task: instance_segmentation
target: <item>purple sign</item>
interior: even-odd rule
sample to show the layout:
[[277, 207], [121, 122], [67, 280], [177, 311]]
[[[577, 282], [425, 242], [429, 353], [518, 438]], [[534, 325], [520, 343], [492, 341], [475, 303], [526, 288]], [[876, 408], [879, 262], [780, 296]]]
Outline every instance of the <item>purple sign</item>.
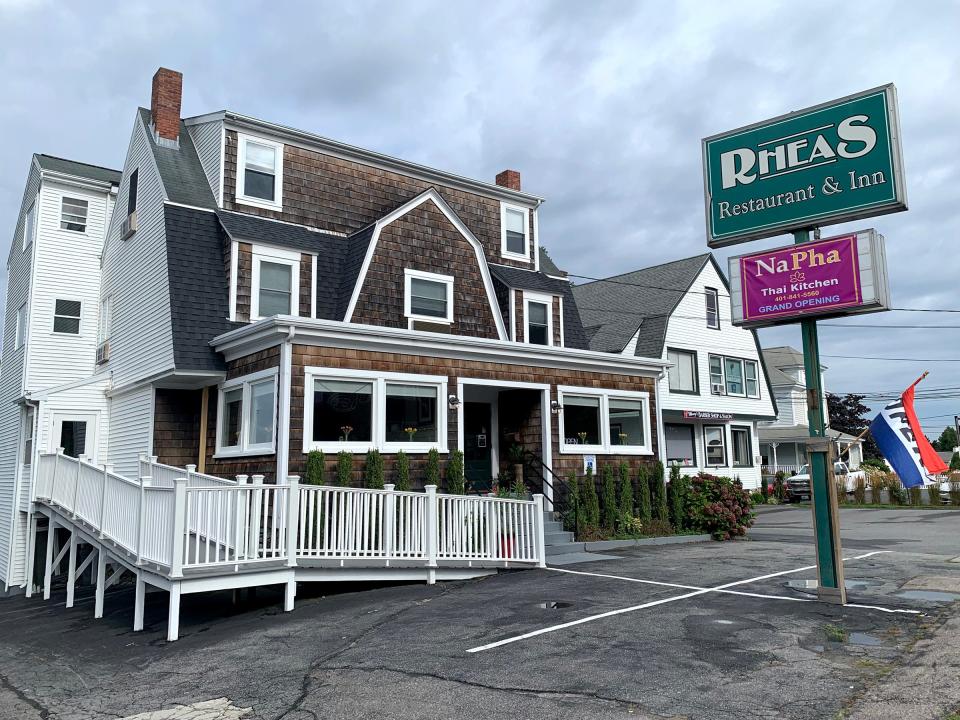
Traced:
[[863, 304], [858, 256], [857, 235], [851, 234], [742, 256], [739, 260], [744, 322], [761, 320], [794, 318], [829, 313]]

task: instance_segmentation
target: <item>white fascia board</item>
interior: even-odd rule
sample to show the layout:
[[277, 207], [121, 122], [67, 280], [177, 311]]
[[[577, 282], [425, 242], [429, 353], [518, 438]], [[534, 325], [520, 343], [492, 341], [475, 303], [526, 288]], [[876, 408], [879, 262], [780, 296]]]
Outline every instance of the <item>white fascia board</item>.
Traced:
[[224, 110], [223, 117], [228, 129], [244, 132], [251, 131], [273, 137], [282, 142], [348, 160], [396, 172], [428, 182], [441, 184], [474, 193], [520, 203], [532, 209], [545, 201], [541, 197], [453, 174], [333, 140], [315, 134]]
[[425, 334], [404, 329], [285, 316], [267, 318], [216, 337], [210, 344], [229, 361], [278, 344], [292, 333], [296, 343], [406, 354], [413, 352], [431, 356], [520, 365], [657, 377], [667, 363], [659, 359], [630, 357], [610, 353], [559, 347], [525, 345], [509, 341], [442, 335], [428, 338]]
[[112, 182], [94, 180], [86, 177], [73, 175], [56, 171], [40, 168], [41, 179], [69, 186], [98, 191], [107, 192], [114, 186]]

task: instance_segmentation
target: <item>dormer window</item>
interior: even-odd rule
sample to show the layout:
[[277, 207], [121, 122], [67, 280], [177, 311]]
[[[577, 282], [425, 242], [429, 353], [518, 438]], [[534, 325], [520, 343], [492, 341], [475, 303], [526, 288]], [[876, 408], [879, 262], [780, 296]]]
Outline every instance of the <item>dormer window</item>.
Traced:
[[282, 210], [283, 144], [239, 134], [238, 139], [237, 188], [236, 192], [237, 202], [277, 210]]
[[410, 322], [420, 320], [436, 323], [453, 323], [453, 277], [409, 269], [405, 269], [405, 294], [404, 313]]
[[501, 203], [501, 232], [502, 257], [519, 260], [530, 262], [529, 241], [529, 212], [527, 208]]
[[299, 252], [263, 246], [253, 246], [253, 263], [250, 317], [251, 321], [277, 315], [299, 315], [299, 281], [301, 256]]
[[718, 294], [717, 290], [713, 288], [705, 288], [705, 297], [706, 323], [708, 328], [716, 329], [720, 329]]
[[62, 198], [61, 211], [61, 229], [73, 231], [82, 233], [86, 231], [88, 207], [88, 201], [84, 199], [73, 198], [65, 196]]
[[549, 295], [543, 295], [524, 292], [524, 303], [525, 341], [530, 344], [544, 345], [548, 346], [553, 345], [553, 322], [552, 313], [553, 297]]

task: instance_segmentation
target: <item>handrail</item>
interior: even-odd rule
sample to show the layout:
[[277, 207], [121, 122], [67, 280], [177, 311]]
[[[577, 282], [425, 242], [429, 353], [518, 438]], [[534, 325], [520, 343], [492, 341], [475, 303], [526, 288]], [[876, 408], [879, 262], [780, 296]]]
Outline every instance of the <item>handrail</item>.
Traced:
[[[531, 469], [538, 474], [543, 484], [551, 490], [551, 501], [554, 511], [559, 512], [563, 519], [572, 514], [574, 537], [579, 539], [581, 528], [581, 515], [579, 497], [579, 492], [573, 489], [568, 481], [556, 473], [541, 460], [543, 459], [527, 449], [524, 453], [525, 459], [536, 465]], [[545, 470], [557, 483], [551, 482], [541, 470]], [[558, 487], [562, 489], [565, 493], [557, 493]], [[569, 499], [573, 498], [572, 504]]]

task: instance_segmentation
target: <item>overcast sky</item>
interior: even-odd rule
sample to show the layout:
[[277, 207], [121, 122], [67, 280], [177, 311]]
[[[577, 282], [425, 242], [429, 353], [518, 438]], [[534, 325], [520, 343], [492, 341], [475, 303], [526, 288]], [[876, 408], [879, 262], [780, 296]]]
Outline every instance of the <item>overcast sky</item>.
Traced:
[[[184, 116], [228, 108], [474, 178], [489, 179], [506, 167], [521, 171], [524, 189], [547, 198], [540, 215], [542, 241], [562, 268], [586, 276], [605, 276], [705, 251], [700, 141], [704, 136], [889, 82], [898, 85], [910, 211], [855, 224], [875, 227], [886, 236], [894, 306], [912, 308], [960, 308], [958, 242], [960, 192], [960, 52], [957, 41], [958, 3], [851, 2], [757, 3], [569, 2], [417, 2], [205, 3], [195, 2], [49, 3], [38, 0], [0, 0], [0, 138], [0, 225], [9, 243], [32, 152], [43, 152], [116, 168], [122, 165], [136, 106], [149, 105], [151, 76], [160, 64], [184, 72]], [[958, 387], [959, 362], [892, 362], [839, 359], [829, 355], [960, 359], [960, 329], [883, 329], [883, 325], [960, 325], [960, 314], [889, 312], [831, 324], [871, 324], [877, 328], [822, 327], [820, 339], [829, 391], [900, 391], [927, 368], [926, 388]], [[960, 409], [960, 399], [921, 402], [919, 416], [951, 415]], [[761, 333], [764, 345], [800, 344], [797, 329], [789, 327]], [[923, 421], [934, 438], [950, 417]], [[753, 243], [751, 249], [785, 244], [786, 237]], [[854, 226], [825, 228], [826, 236]]]

